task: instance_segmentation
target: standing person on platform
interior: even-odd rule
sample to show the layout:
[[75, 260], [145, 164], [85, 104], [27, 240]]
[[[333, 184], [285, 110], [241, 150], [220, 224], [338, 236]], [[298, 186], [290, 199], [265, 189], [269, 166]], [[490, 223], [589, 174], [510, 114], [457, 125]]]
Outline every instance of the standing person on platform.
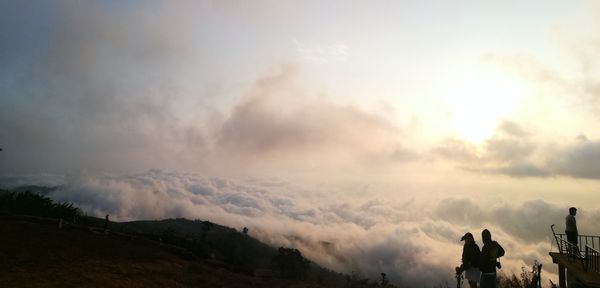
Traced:
[[566, 219], [566, 224], [565, 233], [567, 236], [567, 241], [577, 247], [578, 243], [578, 233], [575, 216], [577, 213], [577, 209], [574, 207], [570, 207], [569, 210], [569, 215], [566, 216], [565, 221]]

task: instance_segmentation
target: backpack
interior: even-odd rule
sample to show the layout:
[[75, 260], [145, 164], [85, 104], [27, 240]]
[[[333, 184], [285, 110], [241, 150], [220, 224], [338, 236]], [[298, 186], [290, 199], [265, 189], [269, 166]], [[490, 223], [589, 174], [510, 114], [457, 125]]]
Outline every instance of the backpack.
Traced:
[[497, 248], [497, 258], [499, 258], [505, 255], [505, 250], [503, 248], [498, 242], [494, 241], [495, 244]]

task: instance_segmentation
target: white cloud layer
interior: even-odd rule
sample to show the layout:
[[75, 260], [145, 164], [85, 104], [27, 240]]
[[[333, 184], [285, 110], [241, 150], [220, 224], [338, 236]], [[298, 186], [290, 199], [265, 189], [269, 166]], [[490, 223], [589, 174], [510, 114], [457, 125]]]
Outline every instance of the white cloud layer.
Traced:
[[[237, 181], [220, 178], [208, 178], [197, 175], [155, 170], [133, 175], [95, 177], [82, 175], [67, 178], [65, 185], [49, 196], [60, 201], [72, 201], [86, 212], [99, 217], [109, 214], [117, 221], [179, 217], [207, 220], [239, 229], [248, 227], [252, 236], [272, 245], [297, 247], [309, 258], [324, 266], [348, 273], [355, 271], [375, 280], [384, 271], [394, 282], [409, 286], [432, 285], [452, 280], [452, 272], [460, 257], [461, 243], [457, 240], [468, 230], [480, 240], [479, 233], [484, 228], [490, 229], [493, 235], [507, 250], [503, 271], [510, 273], [520, 272], [520, 266], [527, 266], [537, 259], [549, 268], [553, 267], [546, 255], [550, 249], [549, 225], [556, 222], [559, 233], [568, 207], [562, 207], [540, 200], [492, 205], [488, 207], [482, 202], [461, 198], [446, 198], [423, 204], [412, 199], [377, 196], [373, 194], [354, 196], [340, 189], [297, 185], [277, 179], [256, 179]], [[578, 216], [581, 231], [594, 231], [593, 223], [600, 219], [600, 211], [588, 210]], [[547, 276], [555, 277], [550, 269]]]

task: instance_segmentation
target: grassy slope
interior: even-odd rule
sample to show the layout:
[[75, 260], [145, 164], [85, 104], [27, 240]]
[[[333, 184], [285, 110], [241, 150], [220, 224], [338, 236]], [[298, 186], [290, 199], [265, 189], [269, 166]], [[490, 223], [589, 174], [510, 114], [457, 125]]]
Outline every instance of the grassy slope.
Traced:
[[215, 264], [185, 260], [170, 252], [164, 247], [155, 242], [122, 235], [106, 234], [83, 227], [66, 227], [58, 230], [56, 220], [5, 215], [0, 215], [0, 287], [189, 287], [321, 287], [313, 284], [268, 278], [259, 278], [230, 272]]

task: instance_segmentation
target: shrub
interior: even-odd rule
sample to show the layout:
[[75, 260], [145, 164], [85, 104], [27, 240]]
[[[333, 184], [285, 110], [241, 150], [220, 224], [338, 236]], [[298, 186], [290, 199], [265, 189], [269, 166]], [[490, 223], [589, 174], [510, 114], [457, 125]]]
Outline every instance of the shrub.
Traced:
[[4, 193], [0, 193], [0, 208], [14, 214], [23, 214], [35, 216], [55, 218], [59, 218], [67, 220], [74, 221], [82, 215], [81, 210], [70, 203], [63, 202], [59, 203], [55, 203], [50, 198], [28, 191], [20, 192], [1, 191]]

